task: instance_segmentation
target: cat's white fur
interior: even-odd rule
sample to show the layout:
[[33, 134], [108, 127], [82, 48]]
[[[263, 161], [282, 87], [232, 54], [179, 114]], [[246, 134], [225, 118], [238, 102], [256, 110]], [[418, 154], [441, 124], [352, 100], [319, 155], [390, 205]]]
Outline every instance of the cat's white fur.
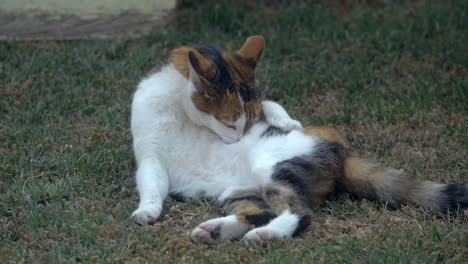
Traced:
[[[197, 197], [204, 196], [217, 198], [221, 200], [233, 191], [258, 187], [270, 183], [273, 166], [277, 163], [295, 156], [311, 152], [316, 142], [312, 137], [303, 135], [299, 130], [294, 130], [286, 135], [271, 137], [260, 137], [269, 125], [265, 122], [257, 122], [246, 135], [241, 135], [245, 125], [245, 116], [235, 122], [236, 129], [229, 128], [211, 115], [198, 111], [190, 98], [195, 89], [193, 82], [182, 75], [169, 63], [158, 72], [144, 78], [139, 84], [132, 103], [131, 128], [134, 142], [134, 150], [137, 163], [136, 182], [140, 197], [139, 207], [132, 213], [136, 223], [143, 224], [153, 222], [160, 216], [163, 201], [170, 192], [179, 193], [187, 197]], [[265, 101], [262, 105], [267, 122], [288, 130], [300, 128], [300, 123], [290, 118], [286, 111], [276, 103]], [[236, 219], [223, 218], [230, 224]]]
[[261, 227], [255, 228], [246, 233], [244, 237], [244, 243], [248, 246], [252, 245], [256, 246], [260, 246], [271, 240], [277, 240], [281, 239], [290, 238], [298, 226], [299, 220], [298, 216], [288, 211], [284, 211], [282, 214], [275, 218], [270, 222], [266, 225]]

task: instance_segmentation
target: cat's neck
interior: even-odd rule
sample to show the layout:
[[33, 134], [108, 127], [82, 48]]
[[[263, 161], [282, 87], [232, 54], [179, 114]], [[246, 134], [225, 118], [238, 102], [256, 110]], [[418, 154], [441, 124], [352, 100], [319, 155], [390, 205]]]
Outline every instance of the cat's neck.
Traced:
[[[160, 87], [156, 93], [149, 93], [157, 96], [161, 101], [157, 102], [167, 110], [172, 109], [176, 115], [178, 120], [186, 125], [190, 124], [203, 130], [209, 125], [205, 123], [211, 120], [205, 116], [206, 114], [196, 109], [196, 108], [192, 100], [192, 95], [195, 91], [195, 87], [193, 83], [170, 63], [161, 68], [160, 71], [151, 76], [144, 81], [143, 87], [151, 89], [155, 87]], [[164, 97], [164, 101], [160, 99]]]
[[185, 121], [191, 123], [196, 126], [204, 127], [208, 124], [203, 123], [206, 122], [206, 116], [205, 118], [201, 115], [206, 115], [198, 110], [197, 110], [192, 100], [192, 95], [195, 90], [194, 84], [183, 75], [171, 64], [168, 64], [172, 71], [177, 72], [177, 78], [181, 80], [177, 84], [177, 103], [183, 111], [184, 115], [186, 119]]
[[202, 121], [206, 120], [200, 116], [204, 114], [199, 111], [197, 111], [192, 101], [191, 97], [191, 93], [188, 91], [184, 91], [185, 95], [180, 97], [180, 102], [184, 111], [185, 114], [188, 120], [187, 121], [192, 123], [197, 126], [205, 126], [204, 122]]

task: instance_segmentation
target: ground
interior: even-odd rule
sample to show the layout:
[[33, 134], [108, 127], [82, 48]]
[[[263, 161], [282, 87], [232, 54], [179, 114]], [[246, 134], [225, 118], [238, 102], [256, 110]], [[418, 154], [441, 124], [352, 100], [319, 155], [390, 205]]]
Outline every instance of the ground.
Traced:
[[144, 262], [215, 263], [466, 263], [468, 248], [467, 212], [436, 216], [415, 206], [392, 209], [380, 203], [340, 197], [315, 210], [311, 226], [302, 237], [291, 240], [274, 242], [264, 248], [248, 249], [239, 241], [200, 245], [192, 244], [188, 234], [200, 222], [219, 215], [219, 208], [210, 200], [179, 202], [169, 199], [165, 202], [163, 215], [155, 225], [139, 227], [131, 222], [130, 216], [138, 202], [134, 179], [135, 163], [133, 158], [129, 128], [129, 111], [132, 94], [139, 79], [159, 63], [159, 58], [173, 48], [182, 45], [214, 44], [231, 49], [238, 49], [248, 35], [262, 34], [266, 39], [266, 49], [257, 75], [268, 96], [284, 105], [292, 115], [306, 124], [333, 126], [346, 135], [352, 146], [364, 156], [438, 182], [467, 182], [468, 120], [468, 66], [467, 1], [423, 1], [345, 1], [275, 1], [271, 5], [245, 3], [239, 6], [223, 1], [180, 10], [167, 29], [155, 28], [148, 37], [133, 40], [77, 41], [0, 42], [0, 254], [4, 263]]

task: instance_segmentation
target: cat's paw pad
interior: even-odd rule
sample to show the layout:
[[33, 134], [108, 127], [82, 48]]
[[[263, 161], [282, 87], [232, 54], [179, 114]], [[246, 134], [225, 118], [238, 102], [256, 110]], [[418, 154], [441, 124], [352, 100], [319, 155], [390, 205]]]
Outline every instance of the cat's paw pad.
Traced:
[[219, 238], [221, 229], [221, 225], [217, 225], [207, 224], [205, 225], [201, 224], [196, 228], [192, 231], [191, 236], [192, 241], [196, 243], [203, 243], [208, 244], [212, 243], [217, 239]]
[[136, 210], [132, 213], [132, 217], [135, 223], [139, 225], [149, 224], [153, 224], [157, 219], [159, 216], [161, 212], [161, 208], [156, 206], [152, 207], [148, 206], [146, 207], [141, 207]]
[[274, 119], [271, 121], [271, 125], [275, 126], [282, 129], [286, 131], [290, 131], [303, 128], [302, 124], [298, 121], [293, 119], [285, 118], [277, 118], [279, 119]]
[[269, 242], [270, 241], [274, 240], [278, 240], [286, 238], [285, 236], [282, 236], [278, 233], [270, 228], [266, 227], [260, 227], [262, 228], [257, 228], [250, 231], [246, 234], [245, 235], [243, 239], [244, 241], [245, 246], [249, 247], [256, 246], [263, 246]]

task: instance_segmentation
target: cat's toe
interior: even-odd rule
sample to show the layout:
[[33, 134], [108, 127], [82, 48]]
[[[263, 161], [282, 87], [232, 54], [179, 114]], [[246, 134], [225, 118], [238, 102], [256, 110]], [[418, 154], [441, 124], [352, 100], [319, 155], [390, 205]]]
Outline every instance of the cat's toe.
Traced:
[[245, 246], [249, 247], [256, 246], [263, 246], [269, 242], [269, 241], [281, 239], [281, 236], [274, 231], [270, 229], [266, 228], [257, 228], [248, 232], [243, 238]]
[[139, 208], [133, 212], [132, 217], [135, 223], [139, 225], [149, 224], [153, 224], [157, 219], [161, 213], [161, 209], [157, 207], [142, 207], [144, 208]]
[[229, 240], [234, 239], [244, 234], [248, 231], [249, 225], [238, 222], [236, 216], [232, 215], [230, 216], [222, 217], [209, 220], [201, 224], [196, 228], [192, 231], [191, 236], [192, 241], [196, 243], [212, 243], [216, 240]]
[[215, 226], [215, 225], [206, 224], [206, 225], [201, 224], [196, 228], [192, 231], [191, 236], [192, 241], [196, 243], [203, 243], [208, 244], [212, 243], [218, 238], [219, 238], [221, 227], [220, 225]]

